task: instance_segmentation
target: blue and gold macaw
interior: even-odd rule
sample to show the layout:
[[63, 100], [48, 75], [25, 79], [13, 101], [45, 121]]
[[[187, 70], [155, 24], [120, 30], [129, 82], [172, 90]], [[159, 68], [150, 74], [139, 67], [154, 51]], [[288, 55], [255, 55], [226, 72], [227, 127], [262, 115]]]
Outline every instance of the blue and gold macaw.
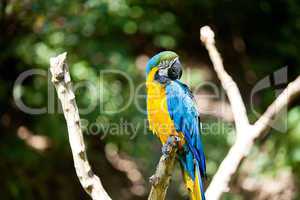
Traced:
[[163, 144], [167, 144], [169, 136], [175, 136], [178, 140], [178, 157], [183, 173], [185, 183], [190, 195], [190, 199], [195, 200], [205, 200], [203, 182], [203, 178], [206, 177], [206, 168], [205, 157], [200, 136], [201, 126], [198, 111], [192, 94], [187, 85], [179, 81], [182, 74], [182, 68], [177, 54], [171, 51], [164, 51], [152, 57], [148, 62], [146, 67], [147, 81], [146, 79], [147, 93], [147, 111], [149, 126], [152, 131], [157, 135]]

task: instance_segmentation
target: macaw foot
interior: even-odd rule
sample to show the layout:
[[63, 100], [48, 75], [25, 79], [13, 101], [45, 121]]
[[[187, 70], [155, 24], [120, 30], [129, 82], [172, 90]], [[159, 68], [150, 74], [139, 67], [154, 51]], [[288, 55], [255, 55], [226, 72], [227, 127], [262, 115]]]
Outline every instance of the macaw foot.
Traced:
[[169, 136], [166, 143], [162, 146], [162, 154], [166, 156], [167, 158], [168, 156], [172, 150], [173, 147], [177, 146], [180, 140], [181, 139], [177, 136]]

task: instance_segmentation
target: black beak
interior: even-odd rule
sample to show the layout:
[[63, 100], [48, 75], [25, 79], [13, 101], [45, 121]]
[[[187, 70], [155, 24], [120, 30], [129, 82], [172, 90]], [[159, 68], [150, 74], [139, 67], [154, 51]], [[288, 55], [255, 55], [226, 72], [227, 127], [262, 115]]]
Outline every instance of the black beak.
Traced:
[[178, 59], [176, 59], [176, 60], [168, 70], [168, 77], [172, 80], [180, 79], [182, 75], [182, 66]]

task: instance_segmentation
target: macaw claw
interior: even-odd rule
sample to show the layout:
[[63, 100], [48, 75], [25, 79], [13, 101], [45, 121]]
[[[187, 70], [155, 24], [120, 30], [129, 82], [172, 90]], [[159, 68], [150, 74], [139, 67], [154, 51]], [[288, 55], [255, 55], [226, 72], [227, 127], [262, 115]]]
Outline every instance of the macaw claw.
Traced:
[[169, 136], [166, 142], [162, 147], [162, 154], [168, 156], [170, 153], [172, 149], [172, 147], [174, 147], [179, 144], [180, 138], [177, 136], [172, 136], [174, 135], [170, 136]]
[[172, 149], [172, 147], [168, 144], [167, 143], [163, 145], [162, 148], [162, 154], [166, 156], [168, 156], [170, 153]]

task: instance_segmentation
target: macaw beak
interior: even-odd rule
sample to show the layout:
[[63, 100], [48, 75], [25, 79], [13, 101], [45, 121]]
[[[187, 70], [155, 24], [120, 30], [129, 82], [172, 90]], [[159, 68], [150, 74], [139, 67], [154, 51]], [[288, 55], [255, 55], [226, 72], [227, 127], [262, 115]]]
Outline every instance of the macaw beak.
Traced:
[[182, 66], [178, 59], [176, 59], [176, 60], [168, 70], [168, 77], [172, 80], [180, 79], [182, 75]]

